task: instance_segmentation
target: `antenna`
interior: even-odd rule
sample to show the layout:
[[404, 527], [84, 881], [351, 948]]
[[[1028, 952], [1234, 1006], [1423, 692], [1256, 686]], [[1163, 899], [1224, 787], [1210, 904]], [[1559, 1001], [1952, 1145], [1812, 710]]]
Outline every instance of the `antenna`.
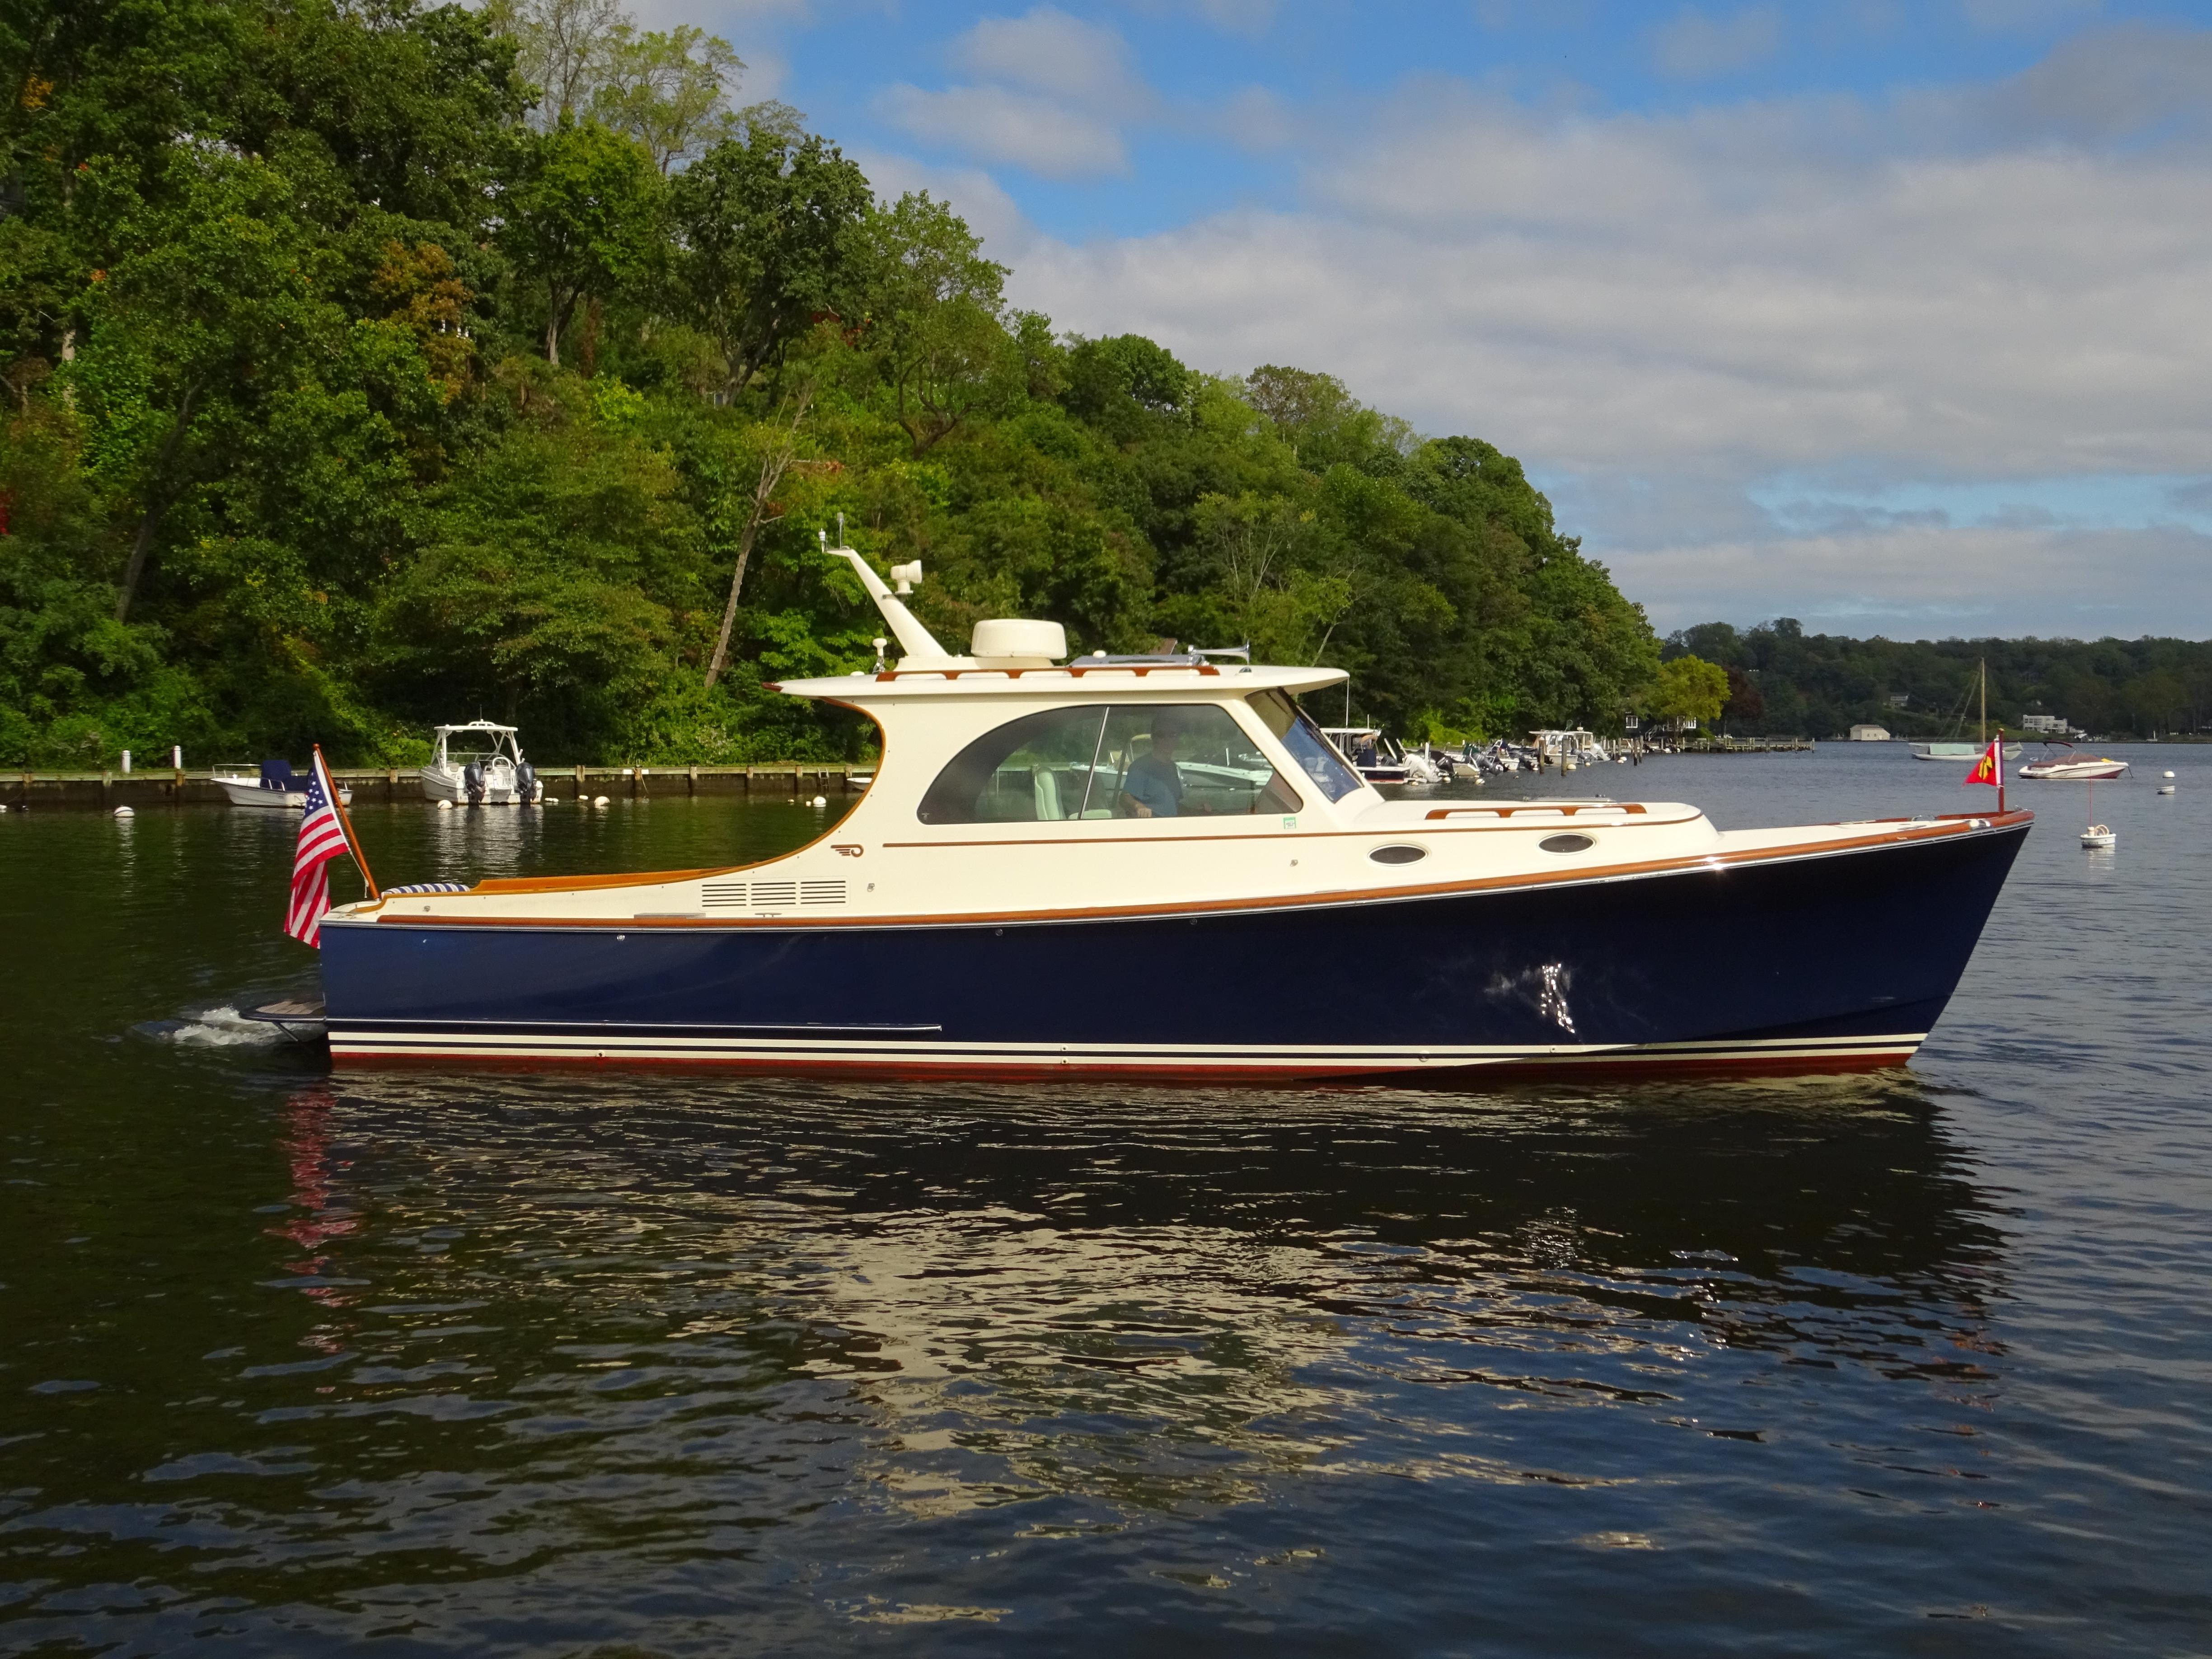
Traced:
[[836, 515], [840, 547], [847, 544], [844, 513], [840, 511]]

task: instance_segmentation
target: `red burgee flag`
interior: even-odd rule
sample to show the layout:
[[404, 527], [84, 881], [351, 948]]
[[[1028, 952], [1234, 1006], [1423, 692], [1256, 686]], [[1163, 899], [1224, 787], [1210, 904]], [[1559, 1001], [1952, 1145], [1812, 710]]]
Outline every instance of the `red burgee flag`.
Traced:
[[2002, 737], [1991, 742], [1961, 786], [1982, 784], [2002, 788]]
[[320, 919], [331, 908], [327, 866], [333, 859], [350, 853], [350, 843], [340, 816], [338, 793], [318, 747], [307, 783], [304, 813], [298, 840], [284, 932], [290, 936], [319, 949]]

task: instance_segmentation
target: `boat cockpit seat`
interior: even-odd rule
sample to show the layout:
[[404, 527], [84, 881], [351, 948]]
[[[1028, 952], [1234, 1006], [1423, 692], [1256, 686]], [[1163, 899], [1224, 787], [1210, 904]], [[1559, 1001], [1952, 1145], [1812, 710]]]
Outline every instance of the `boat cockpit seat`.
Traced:
[[1059, 778], [1048, 766], [1037, 766], [1031, 770], [1034, 817], [1038, 821], [1059, 821], [1066, 817], [1060, 803]]
[[260, 787], [265, 789], [289, 793], [304, 789], [304, 785], [295, 775], [287, 759], [264, 759], [259, 767]]

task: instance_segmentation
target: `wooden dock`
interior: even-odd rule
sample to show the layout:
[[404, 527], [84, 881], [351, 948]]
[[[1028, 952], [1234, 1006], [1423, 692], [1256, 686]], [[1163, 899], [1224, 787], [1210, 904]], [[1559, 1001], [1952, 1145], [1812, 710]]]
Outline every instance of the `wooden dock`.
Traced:
[[[596, 795], [635, 799], [736, 793], [759, 799], [799, 799], [818, 793], [857, 793], [873, 773], [873, 766], [799, 761], [732, 765], [544, 767], [538, 770], [547, 795], [565, 800]], [[124, 773], [15, 770], [0, 774], [0, 803], [11, 808], [55, 807], [110, 811], [125, 804], [133, 807], [227, 804], [228, 796], [207, 773], [157, 769]], [[352, 791], [356, 805], [381, 801], [430, 803], [423, 797], [414, 766], [331, 769], [334, 778]]]
[[1753, 754], [1809, 752], [1815, 747], [1812, 739], [1801, 738], [1698, 738], [1681, 745], [1678, 752], [1692, 754]]

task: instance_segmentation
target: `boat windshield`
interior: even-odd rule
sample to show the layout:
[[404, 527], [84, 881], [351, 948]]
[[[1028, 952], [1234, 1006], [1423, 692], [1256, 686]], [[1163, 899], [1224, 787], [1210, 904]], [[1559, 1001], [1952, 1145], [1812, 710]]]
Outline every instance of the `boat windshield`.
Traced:
[[1255, 694], [1247, 701], [1326, 799], [1334, 803], [1362, 787], [1362, 781], [1331, 744], [1317, 726], [1284, 692], [1271, 690]]
[[939, 774], [921, 801], [917, 816], [928, 823], [1097, 820], [1149, 817], [1297, 812], [1302, 802], [1228, 712], [1215, 704], [1081, 705], [1042, 711], [1010, 721], [969, 744]]

